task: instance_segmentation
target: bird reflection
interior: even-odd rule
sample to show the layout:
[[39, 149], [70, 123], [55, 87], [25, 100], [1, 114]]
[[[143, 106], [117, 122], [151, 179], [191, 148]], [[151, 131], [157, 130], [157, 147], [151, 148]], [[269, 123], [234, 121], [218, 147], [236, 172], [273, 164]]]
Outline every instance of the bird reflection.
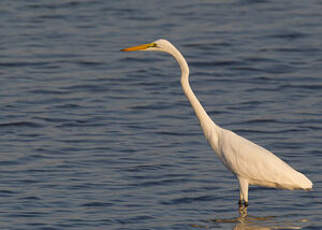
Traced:
[[238, 218], [246, 218], [248, 214], [247, 211], [247, 206], [239, 205], [239, 213], [240, 217]]
[[[257, 217], [248, 215], [247, 206], [240, 205], [238, 210], [239, 216], [235, 218], [213, 219], [210, 222], [214, 224], [227, 223], [236, 224], [231, 229], [238, 230], [254, 230], [252, 229], [261, 230], [282, 229], [286, 230], [287, 229], [301, 229], [308, 226], [307, 225], [308, 220], [303, 219], [296, 221], [289, 221], [281, 220], [276, 216]], [[200, 228], [208, 228], [211, 226], [194, 226]]]
[[275, 217], [273, 216], [264, 217], [260, 217], [248, 216], [247, 207], [248, 206], [240, 205], [239, 205], [239, 217], [233, 218], [217, 219], [213, 219], [212, 222], [221, 223], [246, 223], [254, 221], [262, 221], [269, 220]]

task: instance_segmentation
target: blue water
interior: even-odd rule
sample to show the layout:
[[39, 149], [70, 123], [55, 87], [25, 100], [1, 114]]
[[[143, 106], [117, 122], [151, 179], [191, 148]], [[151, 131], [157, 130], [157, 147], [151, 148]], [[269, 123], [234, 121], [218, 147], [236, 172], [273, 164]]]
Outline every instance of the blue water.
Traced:
[[[251, 0], [155, 1], [132, 0], [116, 1], [47, 0], [29, 1], [18, 0], [0, 2], [0, 85], [0, 229], [141, 229], [322, 229], [322, 179], [321, 175], [322, 155], [322, 3], [314, 0], [256, 1]], [[239, 191], [237, 180], [222, 165], [205, 141], [197, 120], [181, 89], [177, 63], [167, 55], [159, 53], [120, 53], [121, 48], [154, 41], [159, 38], [167, 38], [180, 49], [190, 65], [192, 88], [215, 122], [267, 148], [308, 176], [315, 184], [312, 192], [285, 191], [256, 187], [250, 189], [249, 219], [233, 220], [239, 216], [237, 203]]]

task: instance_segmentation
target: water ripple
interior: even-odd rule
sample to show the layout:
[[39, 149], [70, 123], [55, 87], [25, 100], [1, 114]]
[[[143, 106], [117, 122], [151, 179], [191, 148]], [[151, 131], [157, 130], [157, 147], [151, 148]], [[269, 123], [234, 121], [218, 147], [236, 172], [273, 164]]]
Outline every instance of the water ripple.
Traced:
[[[0, 135], [1, 150], [0, 159], [0, 207], [1, 229], [112, 229], [179, 229], [195, 229], [194, 223], [213, 229], [231, 229], [264, 226], [269, 229], [306, 219], [303, 229], [321, 229], [321, 132], [322, 128], [321, 41], [321, 3], [317, 1], [272, 1], [268, 0], [224, 1], [102, 1], [55, 0], [51, 1], [5, 1], [0, 8], [1, 41], [0, 68], [0, 106], [1, 110]], [[272, 190], [254, 186], [250, 188], [249, 216], [277, 217], [271, 222], [256, 219], [255, 224], [213, 222], [208, 220], [238, 217], [238, 183], [234, 175], [225, 169], [205, 140], [196, 117], [180, 86], [180, 69], [170, 55], [151, 52], [120, 52], [121, 48], [153, 41], [162, 37], [173, 42], [185, 56], [190, 67], [192, 88], [215, 122], [270, 149], [310, 178], [315, 186], [312, 192]]]

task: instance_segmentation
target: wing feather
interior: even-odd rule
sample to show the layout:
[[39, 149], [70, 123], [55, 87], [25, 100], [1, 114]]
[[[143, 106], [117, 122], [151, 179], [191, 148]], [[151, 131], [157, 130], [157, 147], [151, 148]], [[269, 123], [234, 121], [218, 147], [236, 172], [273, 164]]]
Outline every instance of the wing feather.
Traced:
[[219, 138], [219, 143], [218, 154], [221, 159], [227, 168], [237, 175], [248, 180], [249, 183], [252, 184], [270, 187], [275, 187], [287, 189], [312, 189], [312, 182], [301, 173], [295, 170], [285, 162], [271, 152], [260, 146], [228, 130], [222, 129]]

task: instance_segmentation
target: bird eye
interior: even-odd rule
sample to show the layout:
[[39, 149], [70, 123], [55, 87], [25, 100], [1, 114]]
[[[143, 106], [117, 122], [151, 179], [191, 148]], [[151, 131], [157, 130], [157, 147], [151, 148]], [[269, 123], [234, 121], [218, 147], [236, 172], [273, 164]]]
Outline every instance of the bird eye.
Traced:
[[150, 47], [158, 47], [156, 43], [151, 43]]

